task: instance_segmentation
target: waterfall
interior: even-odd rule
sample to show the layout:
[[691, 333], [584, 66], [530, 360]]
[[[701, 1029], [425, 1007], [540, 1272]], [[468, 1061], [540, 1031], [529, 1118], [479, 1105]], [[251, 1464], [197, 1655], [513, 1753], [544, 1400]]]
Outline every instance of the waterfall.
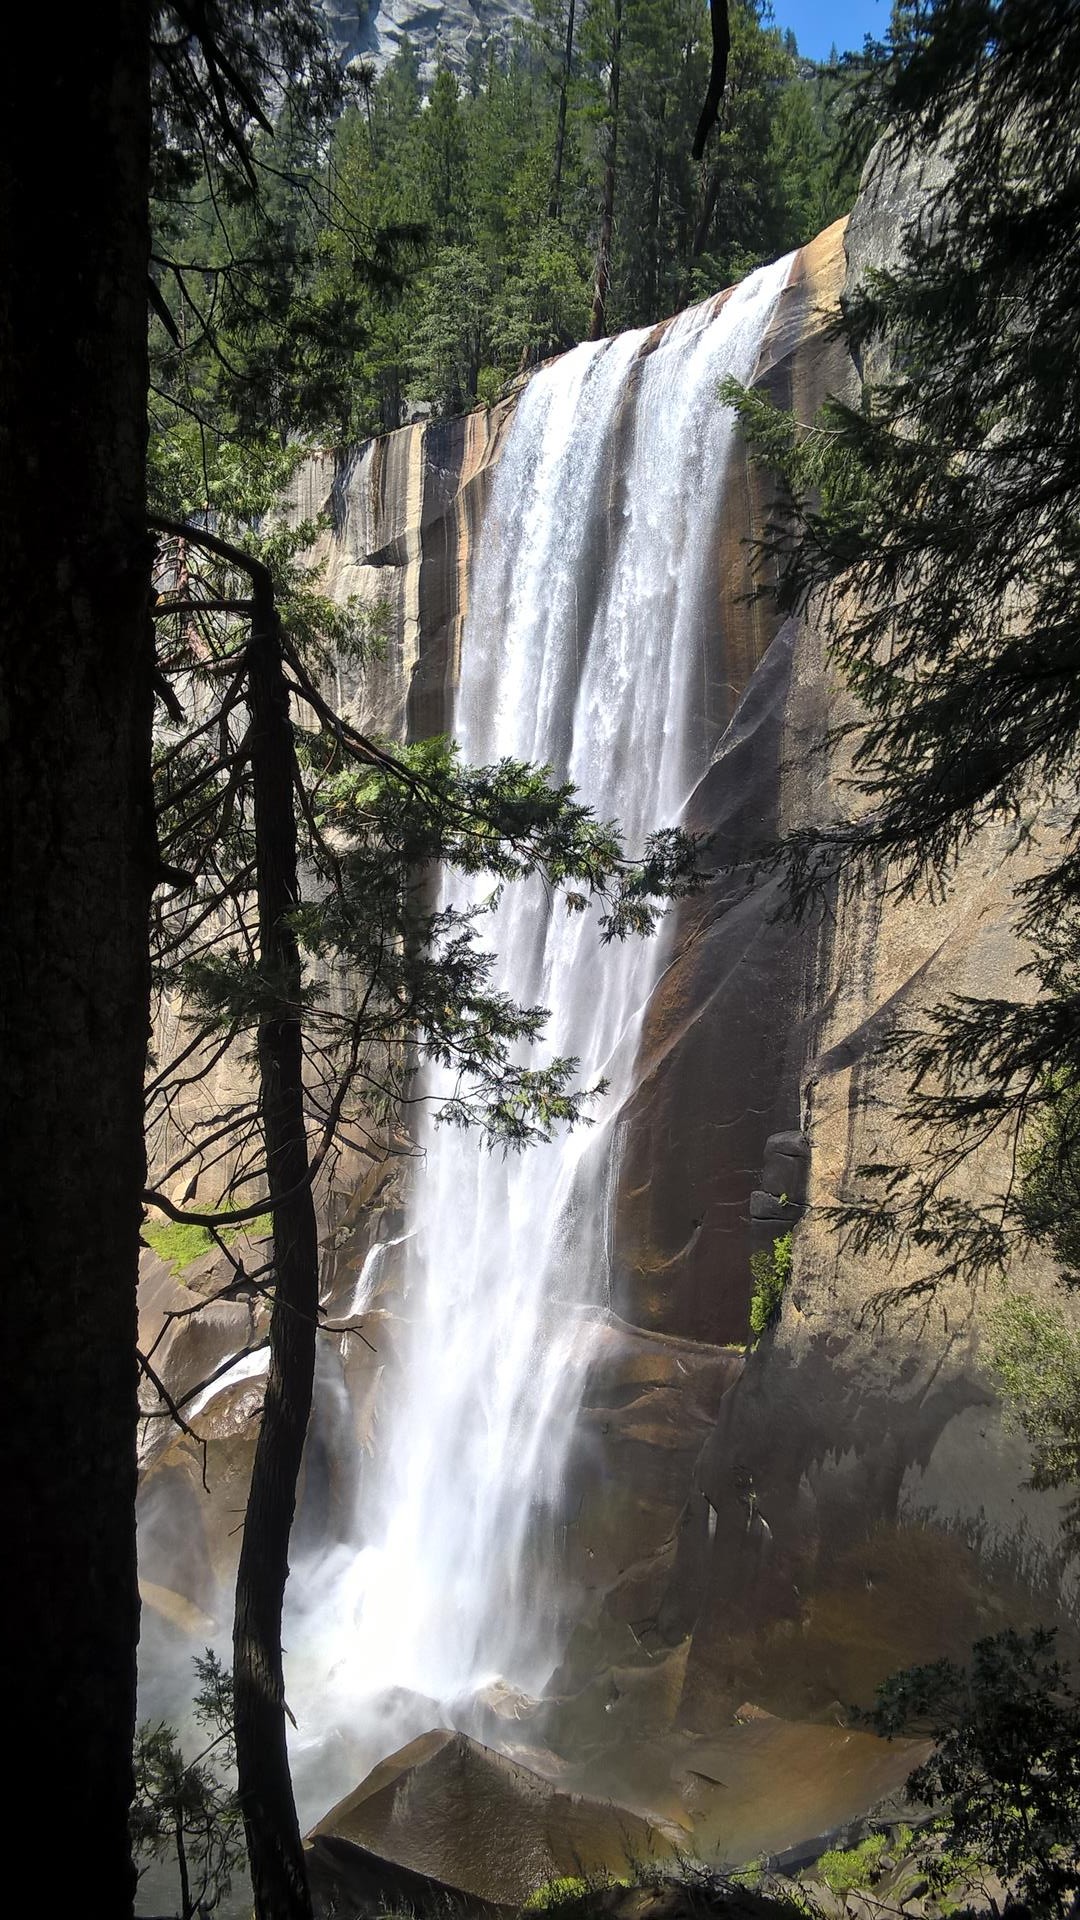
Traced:
[[[369, 1763], [434, 1723], [469, 1727], [471, 1703], [493, 1681], [537, 1694], [560, 1657], [569, 1597], [559, 1591], [556, 1547], [563, 1469], [589, 1357], [589, 1331], [606, 1305], [608, 1205], [621, 1109], [631, 1089], [642, 1014], [665, 959], [665, 937], [599, 946], [594, 915], [571, 915], [535, 881], [507, 889], [482, 941], [498, 954], [497, 987], [551, 1011], [539, 1056], [576, 1055], [582, 1084], [608, 1079], [594, 1122], [522, 1154], [491, 1153], [469, 1135], [420, 1123], [425, 1160], [408, 1223], [401, 1368], [358, 1487], [353, 1539], [293, 1579], [286, 1644], [318, 1643], [289, 1665], [290, 1700], [301, 1722], [293, 1754], [301, 1787], [331, 1738]], [[465, 762], [484, 765], [508, 756], [552, 765], [603, 818], [617, 817], [631, 849], [654, 827], [675, 822], [712, 749], [703, 720], [704, 643], [715, 629], [716, 539], [732, 420], [716, 395], [723, 374], [749, 379], [790, 263], [784, 260], [668, 325], [576, 348], [530, 380], [511, 423], [475, 556], [454, 728]], [[443, 899], [464, 906], [484, 894], [475, 882], [447, 881]], [[360, 1776], [343, 1764], [331, 1788], [342, 1791]]]

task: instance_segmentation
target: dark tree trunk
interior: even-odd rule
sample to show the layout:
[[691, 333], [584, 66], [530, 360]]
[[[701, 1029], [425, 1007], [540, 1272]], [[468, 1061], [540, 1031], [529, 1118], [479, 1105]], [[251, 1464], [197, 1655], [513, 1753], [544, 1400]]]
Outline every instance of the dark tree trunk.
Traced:
[[248, 653], [261, 970], [275, 1005], [259, 1029], [259, 1066], [267, 1175], [272, 1196], [276, 1272], [267, 1388], [248, 1501], [237, 1579], [234, 1642], [235, 1731], [239, 1785], [258, 1920], [309, 1920], [311, 1905], [286, 1748], [281, 1622], [297, 1484], [312, 1397], [318, 1300], [318, 1246], [304, 1114], [300, 1007], [301, 965], [296, 938], [288, 918], [298, 901], [293, 738], [276, 615], [269, 578], [253, 571], [255, 611]]
[[[730, 51], [730, 26], [728, 0], [710, 0], [712, 54], [709, 82], [692, 149], [692, 156], [696, 161], [702, 158], [709, 133], [718, 120], [725, 92]], [[722, 160], [718, 160], [708, 181], [702, 209], [694, 234], [692, 253], [695, 259], [704, 251], [709, 238], [720, 188]]]
[[663, 126], [665, 117], [662, 110], [658, 118], [657, 140], [657, 151], [654, 158], [651, 196], [650, 239], [652, 278], [652, 312], [661, 312], [661, 265], [662, 257], [661, 232], [662, 166], [659, 149], [659, 133]]
[[118, 1920], [133, 1907], [134, 1877], [127, 1840], [138, 1623], [134, 1525], [136, 1409], [135, 1301], [143, 1177], [142, 1090], [149, 1012], [148, 907], [154, 869], [150, 765], [152, 685], [145, 491], [149, 129], [148, 18], [144, 0], [111, 0], [66, 11], [24, 10], [0, 76], [0, 986], [3, 1301], [5, 1476], [9, 1504], [6, 1714], [18, 1734], [4, 1805], [10, 1833], [40, 1834], [58, 1774], [64, 1777], [62, 1845], [89, 1903]]
[[701, 160], [709, 133], [717, 120], [726, 84], [728, 63], [730, 54], [730, 25], [728, 0], [710, 0], [710, 14], [712, 49], [709, 81], [692, 148], [692, 158]]
[[182, 1920], [192, 1920], [193, 1908], [191, 1897], [190, 1880], [187, 1860], [184, 1825], [184, 1809], [182, 1801], [178, 1800], [173, 1809], [176, 1851], [181, 1893], [181, 1906]]
[[569, 85], [572, 74], [574, 32], [576, 0], [568, 0], [567, 26], [563, 69], [560, 87], [552, 194], [549, 209], [550, 217], [557, 222], [561, 212], [561, 195]]
[[609, 88], [608, 128], [596, 275], [588, 339], [595, 340], [603, 338], [607, 331], [607, 307], [610, 284], [616, 178], [621, 60], [622, 0], [615, 0]]
[[708, 183], [701, 212], [694, 236], [692, 252], [694, 258], [699, 257], [706, 247], [715, 214], [721, 183], [721, 165], [719, 161], [712, 171]]

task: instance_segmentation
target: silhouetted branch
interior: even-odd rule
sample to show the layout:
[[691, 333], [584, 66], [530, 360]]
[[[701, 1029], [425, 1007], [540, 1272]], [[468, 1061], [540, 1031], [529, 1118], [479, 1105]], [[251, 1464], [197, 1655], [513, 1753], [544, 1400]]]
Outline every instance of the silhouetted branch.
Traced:
[[692, 155], [695, 160], [701, 160], [709, 133], [717, 120], [726, 83], [730, 44], [730, 26], [727, 0], [710, 0], [710, 14], [712, 38], [712, 61], [706, 97], [693, 142]]

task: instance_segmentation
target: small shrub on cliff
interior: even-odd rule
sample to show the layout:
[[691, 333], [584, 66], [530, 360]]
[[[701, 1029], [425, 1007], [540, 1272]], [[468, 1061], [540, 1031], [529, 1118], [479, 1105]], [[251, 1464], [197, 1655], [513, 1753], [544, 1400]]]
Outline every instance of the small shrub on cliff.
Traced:
[[750, 1326], [755, 1337], [759, 1337], [778, 1317], [783, 1295], [790, 1278], [792, 1262], [792, 1235], [790, 1230], [774, 1240], [771, 1250], [757, 1252], [751, 1257], [750, 1265], [754, 1283], [749, 1312]]
[[1024, 1292], [1005, 1295], [987, 1316], [990, 1360], [1000, 1385], [1008, 1418], [1021, 1427], [1032, 1448], [1031, 1485], [1041, 1490], [1069, 1486], [1075, 1491], [1066, 1509], [1063, 1531], [1066, 1542], [1073, 1552], [1080, 1552], [1080, 1452], [1080, 1332], [1069, 1325], [1063, 1313], [1051, 1303], [1040, 1303]]
[[1051, 1247], [1067, 1283], [1080, 1284], [1080, 1090], [1074, 1078], [1060, 1073], [1045, 1075], [1040, 1086], [1041, 1105], [1024, 1134], [1019, 1155], [1020, 1180], [1018, 1211], [1024, 1226], [1033, 1238]]
[[524, 1902], [523, 1912], [538, 1912], [556, 1908], [572, 1901], [577, 1901], [590, 1890], [590, 1881], [580, 1876], [559, 1876], [543, 1883], [532, 1891]]
[[[1068, 1549], [1080, 1553], [1080, 1364], [1080, 1331], [1055, 1300], [1040, 1302], [1024, 1291], [1003, 1291], [1001, 1299], [986, 1317], [988, 1356], [999, 1383], [1008, 1418], [1023, 1430], [1033, 1450], [1031, 1484], [1038, 1489], [1072, 1488], [1062, 1527]], [[1053, 1251], [1066, 1287], [1080, 1286], [1080, 1092], [1074, 1079], [1059, 1075], [1044, 1076], [1046, 1103], [1024, 1132], [1019, 1155], [1019, 1212], [1026, 1233]]]

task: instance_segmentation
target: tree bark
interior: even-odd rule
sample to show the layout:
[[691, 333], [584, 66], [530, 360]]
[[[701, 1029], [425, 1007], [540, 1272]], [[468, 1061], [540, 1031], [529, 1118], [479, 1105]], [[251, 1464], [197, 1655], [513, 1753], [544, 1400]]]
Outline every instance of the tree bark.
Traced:
[[272, 588], [264, 569], [252, 570], [255, 607], [249, 653], [248, 700], [252, 724], [251, 757], [254, 798], [261, 969], [271, 1005], [259, 1028], [260, 1091], [267, 1177], [274, 1203], [275, 1291], [271, 1320], [269, 1374], [247, 1508], [237, 1579], [234, 1636], [235, 1732], [239, 1788], [258, 1920], [310, 1920], [311, 1904], [287, 1755], [281, 1625], [296, 1490], [312, 1398], [318, 1304], [318, 1244], [304, 1113], [300, 954], [289, 916], [298, 901], [293, 735]]
[[178, 1799], [173, 1809], [177, 1862], [180, 1880], [182, 1920], [192, 1920], [193, 1908], [191, 1899], [190, 1878], [188, 1869], [184, 1831], [184, 1812], [182, 1800]]
[[664, 114], [661, 109], [657, 127], [657, 147], [653, 164], [650, 216], [650, 260], [652, 287], [652, 309], [653, 313], [661, 311], [660, 298], [661, 266], [661, 237], [660, 233], [662, 189], [662, 168], [659, 135], [664, 123]]
[[622, 0], [614, 0], [614, 19], [612, 40], [608, 114], [608, 138], [606, 152], [596, 276], [588, 338], [593, 341], [603, 338], [607, 331], [607, 305], [610, 288], [614, 203], [615, 197], [621, 65]]
[[[730, 49], [730, 25], [728, 0], [710, 0], [712, 55], [709, 82], [692, 149], [692, 156], [696, 161], [702, 158], [709, 133], [718, 120], [726, 86]], [[722, 160], [718, 159], [707, 184], [702, 210], [696, 226], [692, 248], [692, 257], [698, 258], [705, 249], [714, 217], [721, 181]]]
[[692, 148], [692, 159], [701, 160], [709, 133], [717, 120], [726, 84], [728, 63], [730, 54], [730, 24], [728, 0], [710, 0], [710, 14], [712, 49], [709, 81]]
[[551, 218], [558, 222], [561, 212], [561, 195], [569, 85], [572, 73], [573, 48], [576, 0], [568, 0], [567, 26], [563, 69], [559, 97], [553, 183], [549, 212]]
[[26, 10], [0, 76], [0, 317], [0, 995], [3, 1299], [5, 1470], [10, 1506], [6, 1710], [19, 1736], [5, 1803], [11, 1832], [40, 1832], [51, 1787], [64, 1775], [63, 1845], [96, 1909], [113, 1917], [131, 1913], [135, 1881], [127, 1839], [138, 1617], [135, 1552], [136, 1288], [144, 1164], [141, 1099], [149, 1018], [148, 905], [155, 872], [150, 767], [152, 660], [145, 498], [149, 145], [149, 31], [144, 0], [110, 0], [64, 14]]
[[721, 163], [717, 162], [709, 178], [702, 209], [695, 231], [692, 249], [692, 256], [697, 259], [705, 249], [715, 213], [721, 182]]

